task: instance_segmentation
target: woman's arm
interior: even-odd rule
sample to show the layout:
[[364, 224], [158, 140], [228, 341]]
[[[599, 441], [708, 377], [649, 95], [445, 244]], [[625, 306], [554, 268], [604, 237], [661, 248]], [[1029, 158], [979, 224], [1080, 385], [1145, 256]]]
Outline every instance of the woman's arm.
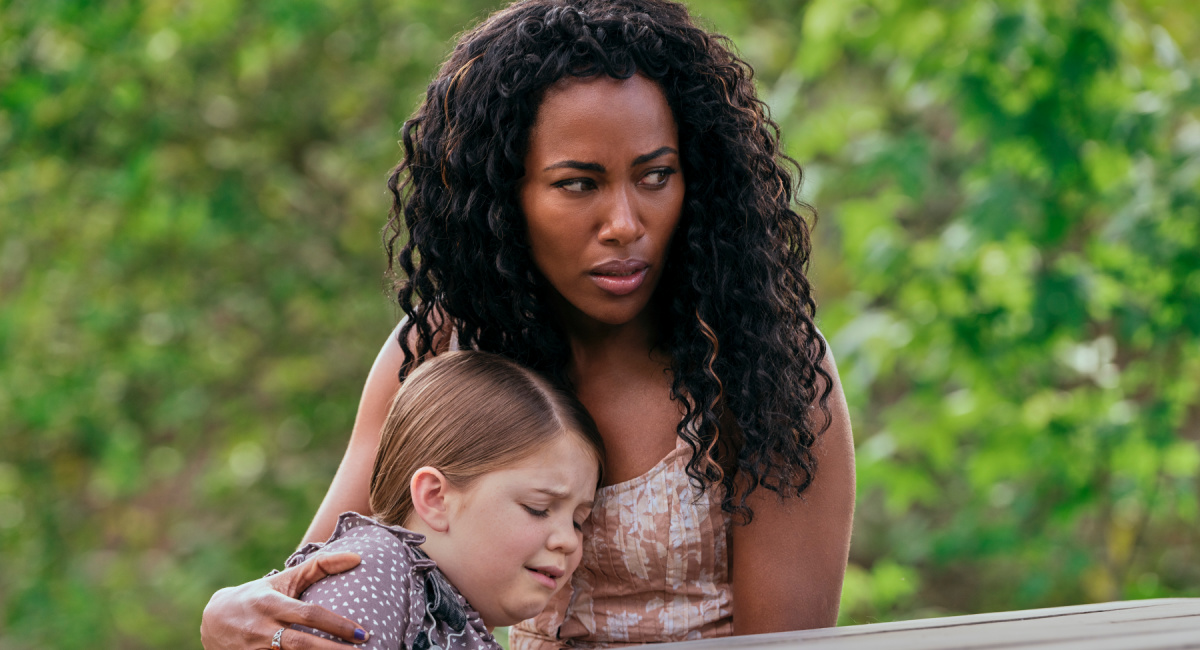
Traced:
[[403, 320], [387, 339], [376, 358], [366, 381], [348, 447], [327, 493], [301, 543], [325, 541], [333, 531], [340, 513], [350, 511], [370, 516], [369, 495], [370, 479], [383, 425], [392, 399], [399, 387], [398, 373], [403, 361], [403, 350], [396, 340]]
[[733, 526], [732, 571], [734, 633], [739, 635], [825, 627], [836, 625], [842, 585], [848, 558], [855, 499], [855, 480], [853, 440], [847, 407], [833, 358], [830, 352], [823, 363], [833, 383], [828, 402], [831, 419], [830, 426], [820, 437], [814, 449], [818, 460], [818, 468], [813, 482], [800, 498], [780, 499], [774, 492], [760, 489], [751, 495], [748, 504], [754, 511], [753, 523], [745, 526]]

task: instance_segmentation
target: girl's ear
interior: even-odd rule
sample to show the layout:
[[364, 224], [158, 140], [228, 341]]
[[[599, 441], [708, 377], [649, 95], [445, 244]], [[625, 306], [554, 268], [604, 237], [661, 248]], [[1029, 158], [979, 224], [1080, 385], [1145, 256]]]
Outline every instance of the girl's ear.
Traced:
[[410, 490], [415, 514], [431, 529], [440, 533], [446, 533], [449, 527], [450, 513], [449, 493], [452, 488], [445, 476], [437, 469], [426, 466], [415, 471], [410, 483]]

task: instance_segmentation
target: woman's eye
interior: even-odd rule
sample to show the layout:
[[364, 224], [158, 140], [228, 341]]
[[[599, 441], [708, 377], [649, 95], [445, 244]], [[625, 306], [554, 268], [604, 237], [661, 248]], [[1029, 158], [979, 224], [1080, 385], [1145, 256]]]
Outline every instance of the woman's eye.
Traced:
[[578, 521], [574, 522], [574, 528], [577, 530], [581, 531], [582, 529], [582, 522]]
[[669, 177], [676, 171], [668, 168], [662, 168], [650, 171], [644, 176], [642, 184], [654, 187], [660, 187], [666, 184]]
[[522, 506], [527, 512], [533, 516], [540, 518], [544, 518], [549, 516], [549, 509], [542, 510], [538, 510], [534, 508], [527, 506]]
[[595, 184], [591, 179], [583, 178], [569, 179], [555, 183], [554, 186], [571, 192], [584, 192], [595, 188]]

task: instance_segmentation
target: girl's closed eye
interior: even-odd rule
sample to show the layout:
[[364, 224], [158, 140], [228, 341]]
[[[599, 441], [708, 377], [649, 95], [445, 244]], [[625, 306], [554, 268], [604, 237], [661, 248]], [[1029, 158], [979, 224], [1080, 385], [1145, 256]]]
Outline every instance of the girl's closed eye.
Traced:
[[532, 516], [540, 518], [544, 518], [549, 516], [549, 508], [540, 510], [526, 505], [521, 506]]

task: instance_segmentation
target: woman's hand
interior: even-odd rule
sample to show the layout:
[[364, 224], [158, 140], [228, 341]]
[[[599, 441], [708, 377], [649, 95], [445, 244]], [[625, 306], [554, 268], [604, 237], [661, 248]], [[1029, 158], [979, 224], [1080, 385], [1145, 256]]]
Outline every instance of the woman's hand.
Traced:
[[224, 588], [215, 593], [204, 610], [201, 627], [202, 644], [206, 650], [246, 650], [271, 648], [274, 635], [280, 628], [284, 629], [280, 646], [283, 650], [337, 650], [346, 648], [342, 644], [292, 629], [291, 624], [305, 625], [351, 642], [361, 643], [367, 639], [368, 633], [352, 621], [311, 603], [295, 600], [307, 588], [324, 577], [351, 569], [360, 563], [360, 557], [352, 552], [316, 556], [297, 566], [274, 575], [235, 587]]

